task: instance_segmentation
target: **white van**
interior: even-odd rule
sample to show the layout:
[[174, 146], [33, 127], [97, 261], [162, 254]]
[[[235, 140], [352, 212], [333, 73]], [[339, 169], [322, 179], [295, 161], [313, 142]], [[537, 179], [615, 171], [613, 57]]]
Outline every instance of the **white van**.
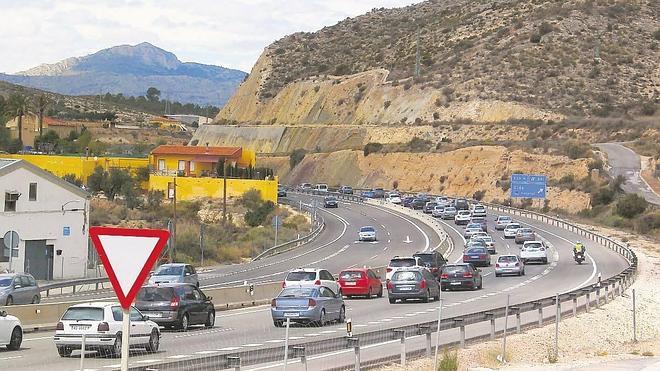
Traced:
[[317, 184], [315, 188], [316, 191], [323, 192], [328, 192], [328, 185], [326, 184]]

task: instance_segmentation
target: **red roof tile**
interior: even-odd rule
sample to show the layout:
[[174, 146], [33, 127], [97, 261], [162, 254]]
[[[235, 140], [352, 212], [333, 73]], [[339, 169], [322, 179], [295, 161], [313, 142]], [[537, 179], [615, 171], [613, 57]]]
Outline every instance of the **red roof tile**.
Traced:
[[236, 157], [240, 157], [242, 153], [242, 148], [238, 147], [217, 147], [195, 146], [164, 145], [163, 145], [161, 145], [152, 150], [152, 155], [208, 155], [213, 156]]

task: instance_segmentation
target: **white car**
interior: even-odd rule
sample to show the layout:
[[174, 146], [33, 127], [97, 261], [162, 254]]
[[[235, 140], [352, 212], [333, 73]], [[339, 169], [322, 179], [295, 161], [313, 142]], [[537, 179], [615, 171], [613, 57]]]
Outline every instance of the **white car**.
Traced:
[[440, 218], [442, 217], [445, 206], [436, 205], [432, 211], [431, 214], [433, 217]]
[[315, 188], [316, 191], [321, 192], [328, 192], [328, 185], [326, 184], [317, 184]]
[[507, 225], [513, 221], [512, 217], [508, 216], [498, 216], [496, 220], [495, 227], [496, 230], [504, 230], [506, 226]]
[[480, 204], [477, 204], [473, 206], [472, 211], [472, 215], [478, 217], [486, 217], [487, 213], [486, 208], [484, 205]]
[[336, 293], [341, 293], [341, 288], [333, 276], [328, 270], [316, 268], [300, 268], [290, 271], [287, 275], [282, 285], [283, 288], [288, 287], [322, 286], [324, 286]]
[[470, 222], [471, 218], [471, 212], [466, 210], [462, 210], [457, 212], [456, 216], [454, 218], [455, 224], [459, 225], [460, 224], [467, 224]]
[[[53, 338], [59, 355], [64, 358], [70, 356], [73, 350], [81, 349], [83, 333], [85, 336], [85, 350], [95, 350], [103, 355], [120, 356], [122, 346], [122, 329], [123, 311], [119, 304], [114, 302], [93, 302], [73, 305], [65, 311], [57, 325], [55, 334]], [[133, 348], [145, 348], [147, 352], [156, 352], [159, 348], [161, 334], [158, 325], [144, 316], [136, 308], [130, 307], [130, 316], [131, 328], [129, 346]]]
[[522, 228], [521, 224], [514, 222], [510, 222], [512, 223], [508, 223], [504, 229], [504, 238], [515, 238], [518, 229]]
[[482, 227], [469, 227], [465, 229], [464, 233], [464, 237], [467, 239], [468, 239], [475, 234], [483, 232], [481, 228]]
[[535, 261], [540, 262], [543, 264], [548, 264], [548, 249], [546, 245], [541, 241], [536, 240], [534, 241], [528, 241], [524, 242], [520, 252], [520, 257], [522, 261], [526, 263], [531, 261]]
[[448, 206], [452, 203], [451, 202], [447, 197], [443, 196], [438, 196], [437, 198], [436, 196], [435, 202], [440, 206]]
[[23, 337], [23, 331], [21, 322], [17, 317], [9, 315], [4, 311], [0, 311], [0, 346], [6, 346], [10, 350], [16, 350], [20, 349]]
[[361, 227], [358, 233], [358, 240], [361, 241], [377, 241], [377, 237], [375, 228], [371, 226], [364, 226], [362, 227]]
[[484, 232], [480, 232], [482, 233], [477, 233], [471, 236], [470, 241], [477, 240], [477, 239], [482, 241], [485, 243], [488, 250], [490, 254], [495, 254], [496, 252], [494, 241], [492, 237], [486, 233]]
[[415, 267], [419, 267], [423, 268], [425, 267], [422, 263], [421, 259], [417, 257], [404, 257], [394, 256], [390, 261], [386, 269], [386, 280], [389, 281], [397, 270], [401, 268]]
[[387, 198], [387, 202], [394, 204], [400, 205], [402, 201], [400, 197], [397, 195], [392, 195]]

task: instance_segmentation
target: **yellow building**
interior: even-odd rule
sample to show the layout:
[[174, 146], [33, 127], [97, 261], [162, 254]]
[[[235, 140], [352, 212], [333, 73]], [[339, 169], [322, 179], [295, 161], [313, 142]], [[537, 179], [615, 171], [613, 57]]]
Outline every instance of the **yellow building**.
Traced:
[[149, 119], [148, 125], [152, 127], [157, 128], [164, 129], [172, 131], [183, 131], [182, 122], [177, 120], [162, 116], [154, 116]]
[[173, 145], [161, 145], [152, 150], [150, 157], [150, 163], [154, 174], [168, 176], [203, 177], [218, 177], [223, 176], [222, 163], [227, 167], [228, 177], [239, 177], [243, 178], [250, 177], [252, 171], [256, 164], [256, 154], [252, 151], [246, 150], [239, 147], [181, 146]]

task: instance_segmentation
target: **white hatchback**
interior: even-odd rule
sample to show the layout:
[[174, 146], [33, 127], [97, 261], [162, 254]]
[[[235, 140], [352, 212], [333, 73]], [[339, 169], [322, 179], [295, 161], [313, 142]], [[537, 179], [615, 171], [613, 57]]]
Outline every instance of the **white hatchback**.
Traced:
[[290, 271], [282, 284], [282, 288], [289, 287], [318, 286], [323, 286], [327, 287], [336, 293], [341, 293], [341, 288], [333, 276], [328, 270], [315, 268], [301, 268]]
[[458, 212], [454, 218], [455, 224], [467, 224], [470, 222], [471, 216], [471, 212], [466, 210], [460, 210], [462, 211], [458, 211]]
[[394, 256], [390, 261], [390, 262], [386, 268], [386, 281], [390, 281], [394, 273], [398, 270], [402, 268], [415, 267], [426, 268], [422, 263], [421, 259], [417, 257], [404, 257]]
[[531, 261], [535, 261], [540, 262], [543, 264], [547, 264], [548, 260], [548, 249], [546, 245], [541, 241], [536, 240], [534, 241], [528, 241], [524, 242], [520, 252], [520, 257], [522, 261], [526, 263]]
[[[83, 335], [85, 335], [85, 350], [94, 350], [104, 355], [117, 356], [121, 355], [122, 341], [122, 328], [123, 312], [118, 303], [108, 302], [93, 302], [73, 305], [67, 309], [58, 323], [55, 334], [53, 338], [58, 352], [61, 357], [71, 356], [72, 351], [81, 349]], [[161, 334], [158, 325], [144, 316], [136, 308], [130, 307], [130, 315], [131, 329], [129, 346], [133, 348], [145, 348], [147, 352], [156, 352], [159, 348]]]
[[10, 350], [19, 350], [22, 342], [23, 332], [22, 325], [20, 321], [17, 317], [9, 315], [4, 311], [0, 311], [0, 346], [6, 346]]
[[504, 229], [504, 238], [515, 238], [518, 229], [522, 228], [521, 224], [515, 222], [511, 222], [506, 225]]

